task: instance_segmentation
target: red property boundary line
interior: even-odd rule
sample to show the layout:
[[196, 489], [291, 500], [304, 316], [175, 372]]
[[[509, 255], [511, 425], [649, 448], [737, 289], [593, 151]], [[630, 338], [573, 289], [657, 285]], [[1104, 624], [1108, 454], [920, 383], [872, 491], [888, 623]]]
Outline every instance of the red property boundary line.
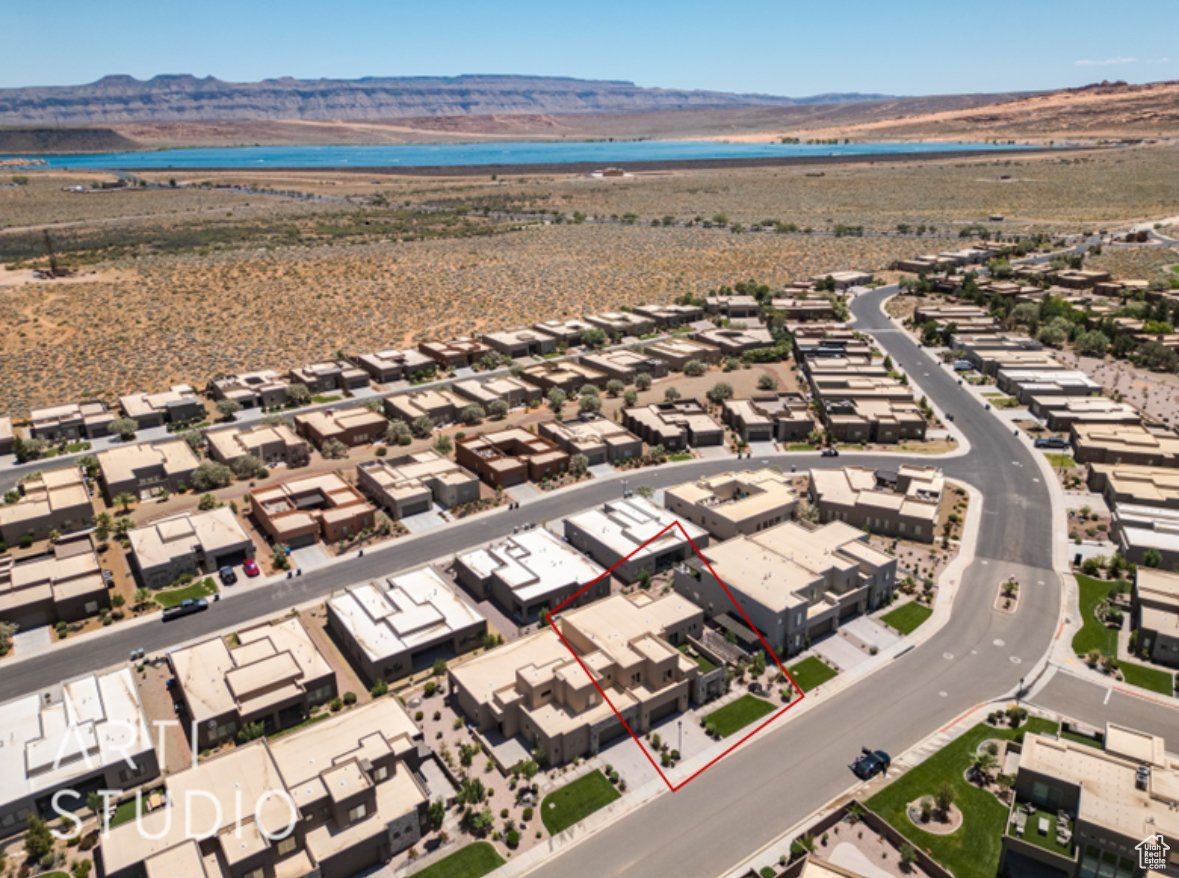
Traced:
[[[716, 573], [679, 521], [675, 520], [669, 524], [603, 573], [577, 590], [547, 615], [547, 622], [582, 669], [667, 787], [674, 793], [731, 753], [803, 700], [805, 695], [792, 676], [738, 603], [726, 585]], [[623, 717], [606, 692], [556, 625], [555, 616], [584, 592], [612, 574], [614, 570], [673, 529], [677, 529], [723, 590], [747, 625], [755, 634], [765, 650], [798, 694], [793, 700], [761, 722], [718, 755], [677, 784], [671, 782], [648, 749]]]

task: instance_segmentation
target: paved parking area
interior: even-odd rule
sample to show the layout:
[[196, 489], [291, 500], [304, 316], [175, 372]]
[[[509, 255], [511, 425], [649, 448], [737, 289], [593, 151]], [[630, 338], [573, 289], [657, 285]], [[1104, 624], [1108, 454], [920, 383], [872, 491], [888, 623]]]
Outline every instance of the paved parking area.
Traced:
[[436, 506], [428, 511], [420, 514], [407, 516], [400, 521], [410, 534], [427, 532], [447, 525], [447, 521], [442, 517], [441, 512]]
[[883, 650], [899, 641], [901, 637], [874, 619], [866, 616], [861, 616], [844, 623], [841, 627], [841, 632], [868, 647], [876, 646], [879, 650]]
[[810, 652], [821, 657], [844, 673], [869, 658], [868, 654], [860, 649], [856, 644], [839, 634], [828, 637], [813, 646]]
[[331, 563], [333, 559], [320, 543], [315, 544], [292, 550], [289, 556], [292, 569], [301, 569], [305, 571], [322, 567]]

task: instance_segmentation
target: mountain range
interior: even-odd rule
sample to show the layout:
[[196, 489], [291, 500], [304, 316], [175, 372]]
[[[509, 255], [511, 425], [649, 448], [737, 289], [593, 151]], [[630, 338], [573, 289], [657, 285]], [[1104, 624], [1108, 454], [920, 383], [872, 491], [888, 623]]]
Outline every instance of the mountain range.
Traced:
[[882, 100], [888, 96], [869, 94], [828, 94], [802, 98], [696, 90], [645, 88], [626, 81], [502, 75], [467, 75], [452, 77], [367, 77], [353, 80], [276, 78], [248, 84], [190, 75], [160, 75], [144, 81], [125, 75], [110, 75], [90, 84], [0, 89], [0, 125], [84, 125], [145, 122], [300, 120], [360, 121], [426, 117], [513, 114], [557, 115], [648, 112], [755, 107], [788, 107]]

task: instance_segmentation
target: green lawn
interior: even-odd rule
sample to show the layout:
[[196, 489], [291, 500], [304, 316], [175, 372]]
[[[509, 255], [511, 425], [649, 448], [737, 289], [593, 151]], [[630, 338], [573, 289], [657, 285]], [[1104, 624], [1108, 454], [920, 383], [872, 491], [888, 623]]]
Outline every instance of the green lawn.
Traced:
[[774, 711], [775, 706], [771, 703], [747, 693], [736, 700], [710, 713], [704, 718], [708, 728], [715, 730], [722, 737], [727, 736]]
[[904, 635], [910, 634], [932, 615], [932, 610], [915, 601], [911, 601], [881, 616], [882, 621]]
[[[697, 653], [696, 655], [688, 657], [695, 661], [698, 666], [699, 670], [702, 675], [710, 672], [717, 667], [711, 660], [701, 654]], [[687, 654], [689, 648], [686, 644], [679, 647], [681, 652]]]
[[594, 771], [546, 795], [541, 803], [541, 816], [546, 829], [554, 835], [582, 820], [589, 815], [619, 798], [621, 794], [600, 771]]
[[[1058, 729], [1058, 724], [1032, 717], [1020, 730], [979, 724], [903, 775], [864, 803], [908, 838], [915, 847], [928, 850], [935, 860], [955, 874], [956, 878], [993, 878], [997, 871], [1002, 840], [1009, 810], [991, 794], [967, 782], [963, 774], [971, 763], [978, 746], [984, 739], [1014, 739], [1025, 731], [1055, 733]], [[954, 802], [963, 812], [965, 825], [946, 837], [933, 835], [915, 827], [906, 814], [907, 803], [928, 795], [933, 795], [942, 784], [947, 784], [954, 790]]]
[[1093, 737], [1072, 731], [1065, 731], [1063, 729], [1060, 733], [1061, 738], [1098, 749], [1103, 749], [1102, 742]]
[[504, 864], [504, 860], [490, 842], [479, 841], [467, 845], [454, 853], [436, 862], [422, 871], [413, 873], [414, 878], [480, 878]]
[[311, 402], [317, 404], [324, 404], [340, 400], [342, 397], [337, 394], [320, 394], [311, 396]]
[[1075, 577], [1078, 586], [1080, 611], [1083, 626], [1073, 638], [1072, 646], [1077, 655], [1084, 656], [1096, 648], [1102, 655], [1115, 656], [1117, 649], [1117, 631], [1107, 627], [1095, 617], [1094, 612], [1097, 605], [1106, 598], [1110, 590], [1116, 586], [1115, 582], [1102, 580], [1079, 573]]
[[799, 662], [789, 669], [791, 675], [797, 684], [804, 692], [808, 692], [837, 676], [838, 672], [814, 656], [811, 656]]
[[1172, 697], [1175, 693], [1174, 677], [1172, 673], [1155, 668], [1126, 661], [1119, 661], [1118, 666], [1128, 684], [1146, 689]]
[[690, 451], [685, 450], [668, 454], [667, 459], [671, 462], [680, 462], [694, 459], [695, 455]]
[[1045, 457], [1054, 469], [1070, 469], [1076, 467], [1076, 463], [1073, 457], [1066, 453], [1045, 453]]
[[[1055, 813], [1037, 809], [1034, 813], [1028, 815], [1022, 840], [1058, 855], [1072, 858], [1072, 844], [1061, 845], [1056, 842], [1057, 817]], [[1038, 829], [1038, 822], [1041, 817], [1048, 819], [1048, 830], [1046, 834], [1041, 835]], [[1008, 826], [1008, 833], [1014, 837], [1014, 827]]]
[[154, 601], [159, 605], [166, 608], [179, 605], [184, 599], [207, 598], [217, 593], [217, 587], [211, 577], [205, 577], [186, 586], [161, 590], [153, 594]]
[[786, 450], [793, 452], [803, 452], [816, 450], [817, 446], [811, 443], [801, 442], [789, 443]]
[[324, 711], [309, 716], [305, 719], [291, 726], [277, 730], [266, 735], [267, 739], [271, 741], [278, 739], [297, 731], [331, 718], [334, 714]]

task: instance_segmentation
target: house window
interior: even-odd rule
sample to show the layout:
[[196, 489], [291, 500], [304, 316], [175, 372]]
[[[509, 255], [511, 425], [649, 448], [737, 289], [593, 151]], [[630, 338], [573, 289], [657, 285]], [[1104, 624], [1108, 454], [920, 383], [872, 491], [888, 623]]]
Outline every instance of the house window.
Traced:
[[389, 774], [388, 766], [384, 765], [376, 767], [373, 771], [373, 780], [378, 783], [387, 779]]
[[362, 803], [350, 809], [348, 813], [349, 823], [353, 824], [361, 820], [367, 816], [367, 808], [366, 804]]
[[265, 873], [263, 868], [260, 867], [243, 874], [242, 878], [265, 878]]
[[276, 848], [278, 857], [284, 857], [294, 852], [297, 847], [297, 839], [293, 834], [278, 841]]

